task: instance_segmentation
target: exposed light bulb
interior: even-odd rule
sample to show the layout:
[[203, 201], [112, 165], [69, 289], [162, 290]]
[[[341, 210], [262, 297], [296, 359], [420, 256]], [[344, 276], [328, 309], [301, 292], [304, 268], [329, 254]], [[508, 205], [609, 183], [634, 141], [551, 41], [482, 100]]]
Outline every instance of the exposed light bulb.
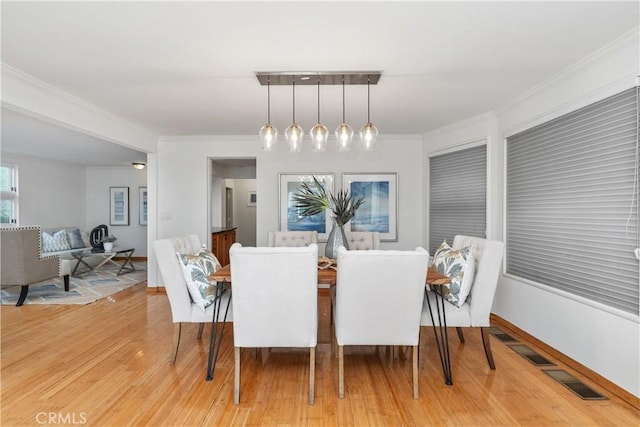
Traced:
[[327, 127], [319, 123], [311, 129], [310, 133], [313, 149], [315, 151], [326, 151], [327, 142], [329, 134]]
[[363, 126], [360, 131], [360, 136], [363, 148], [365, 151], [369, 151], [373, 150], [377, 138], [378, 132], [377, 128], [373, 124], [369, 122], [364, 125]]
[[289, 144], [289, 151], [293, 152], [297, 152], [301, 151], [302, 145], [302, 139], [304, 135], [303, 129], [295, 123], [291, 124], [285, 131], [285, 135], [287, 140]]
[[274, 148], [277, 141], [278, 133], [277, 129], [269, 123], [266, 123], [260, 130], [259, 134], [261, 139], [262, 145], [262, 149], [265, 151], [270, 151]]
[[337, 139], [338, 145], [338, 151], [349, 151], [351, 144], [353, 136], [353, 130], [347, 123], [343, 123], [336, 129], [335, 134]]

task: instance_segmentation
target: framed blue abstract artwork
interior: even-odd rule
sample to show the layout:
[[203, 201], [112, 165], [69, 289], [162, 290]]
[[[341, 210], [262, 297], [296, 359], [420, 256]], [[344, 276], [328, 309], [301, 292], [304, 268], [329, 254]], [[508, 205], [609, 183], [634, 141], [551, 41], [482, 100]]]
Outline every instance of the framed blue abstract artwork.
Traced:
[[364, 197], [364, 202], [356, 212], [355, 216], [345, 227], [345, 231], [379, 231], [381, 241], [397, 241], [397, 173], [342, 173], [342, 188], [350, 191], [352, 197], [356, 199], [360, 197]]
[[330, 214], [325, 211], [309, 217], [303, 217], [299, 215], [299, 211], [293, 198], [300, 188], [300, 186], [304, 181], [313, 185], [314, 175], [326, 190], [333, 192], [334, 188], [334, 177], [333, 173], [281, 173], [279, 176], [280, 185], [279, 190], [279, 207], [280, 231], [317, 231], [319, 241], [326, 241], [332, 226]]

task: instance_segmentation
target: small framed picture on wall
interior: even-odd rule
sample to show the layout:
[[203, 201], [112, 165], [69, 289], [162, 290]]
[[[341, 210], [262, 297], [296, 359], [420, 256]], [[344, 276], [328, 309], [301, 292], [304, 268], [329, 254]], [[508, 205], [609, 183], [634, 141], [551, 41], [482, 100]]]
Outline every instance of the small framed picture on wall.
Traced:
[[116, 226], [121, 225], [129, 225], [129, 187], [110, 187], [110, 225]]
[[139, 187], [139, 225], [147, 225], [148, 212], [147, 191], [147, 187]]

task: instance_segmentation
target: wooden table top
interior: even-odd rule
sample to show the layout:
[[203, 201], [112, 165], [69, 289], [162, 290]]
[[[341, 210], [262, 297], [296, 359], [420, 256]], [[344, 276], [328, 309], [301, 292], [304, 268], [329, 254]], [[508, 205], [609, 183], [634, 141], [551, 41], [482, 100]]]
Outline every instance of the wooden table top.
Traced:
[[[337, 271], [332, 268], [327, 268], [325, 269], [318, 269], [318, 284], [329, 285], [336, 285]], [[431, 285], [441, 285], [450, 283], [451, 279], [445, 275], [442, 274], [433, 269], [428, 268], [425, 283]], [[230, 265], [226, 265], [215, 272], [208, 277], [210, 281], [222, 281], [231, 282], [231, 270]]]

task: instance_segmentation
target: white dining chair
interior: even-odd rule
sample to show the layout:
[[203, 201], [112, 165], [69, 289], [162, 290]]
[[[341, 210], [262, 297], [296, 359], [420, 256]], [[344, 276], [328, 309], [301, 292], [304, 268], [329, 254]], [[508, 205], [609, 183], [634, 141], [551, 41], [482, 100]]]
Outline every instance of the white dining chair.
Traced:
[[380, 241], [379, 232], [358, 231], [345, 232], [347, 238], [347, 242], [349, 250], [375, 250], [380, 249]]
[[[502, 242], [475, 237], [460, 235], [456, 235], [452, 245], [452, 249], [459, 249], [470, 246], [475, 262], [475, 278], [472, 285], [470, 294], [464, 304], [459, 308], [448, 302], [444, 302], [444, 313], [448, 327], [456, 327], [460, 341], [464, 343], [463, 327], [480, 328], [486, 358], [490, 368], [495, 371], [495, 364], [491, 349], [488, 328], [490, 324], [490, 315], [501, 267], [504, 246]], [[427, 304], [425, 304], [422, 311], [421, 326], [433, 326]], [[437, 294], [431, 290], [427, 290], [427, 294], [431, 307], [435, 307]]]
[[309, 368], [309, 385], [308, 402], [313, 405], [314, 399], [315, 371], [315, 353], [317, 342], [318, 314], [317, 305], [317, 267], [318, 249], [316, 244], [302, 247], [243, 247], [238, 242], [230, 248], [232, 295], [232, 304], [234, 316], [234, 404], [240, 404], [240, 364], [241, 348], [292, 347], [309, 348], [310, 355]]
[[307, 246], [313, 243], [317, 244], [318, 240], [316, 231], [268, 231], [268, 247], [294, 247]]
[[[214, 306], [209, 306], [204, 310], [197, 306], [190, 296], [183, 272], [176, 253], [194, 254], [202, 247], [199, 237], [195, 234], [156, 240], [152, 244], [162, 279], [170, 305], [174, 325], [173, 336], [173, 346], [170, 358], [170, 363], [175, 364], [179, 347], [183, 324], [197, 323], [199, 327], [197, 337], [201, 340], [204, 324], [213, 322]], [[227, 294], [222, 297], [220, 313], [217, 321], [225, 320], [229, 322], [234, 318], [231, 310], [227, 310], [229, 302], [229, 295]]]
[[351, 251], [341, 247], [338, 251], [337, 266], [337, 283], [333, 291], [335, 336], [338, 348], [339, 397], [344, 399], [344, 346], [353, 345], [374, 345], [411, 346], [413, 350], [412, 366], [413, 374], [413, 398], [418, 399], [418, 351], [420, 324], [426, 275], [429, 259], [428, 252], [422, 248], [411, 251], [385, 250]]

